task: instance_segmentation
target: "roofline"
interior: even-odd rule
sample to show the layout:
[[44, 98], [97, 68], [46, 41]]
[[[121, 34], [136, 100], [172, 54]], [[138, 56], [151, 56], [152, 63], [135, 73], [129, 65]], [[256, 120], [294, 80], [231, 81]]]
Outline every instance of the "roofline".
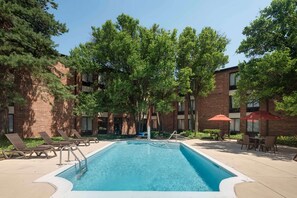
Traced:
[[238, 69], [238, 66], [230, 66], [232, 67], [221, 68], [215, 71], [215, 73], [222, 72], [229, 70]]

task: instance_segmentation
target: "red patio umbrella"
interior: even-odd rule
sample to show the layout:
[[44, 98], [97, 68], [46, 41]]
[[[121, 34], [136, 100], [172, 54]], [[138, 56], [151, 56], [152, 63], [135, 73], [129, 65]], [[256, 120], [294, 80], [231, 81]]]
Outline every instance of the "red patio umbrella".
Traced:
[[[278, 116], [274, 115], [269, 112], [265, 111], [256, 111], [240, 119], [245, 120], [249, 120], [253, 121], [255, 120], [259, 120], [259, 122], [262, 120], [267, 120], [265, 121], [274, 120], [278, 120], [282, 119]], [[268, 123], [266, 126], [266, 134], [268, 134]]]
[[[225, 122], [229, 122], [232, 120], [230, 118], [222, 114], [217, 114], [219, 115], [215, 115], [215, 116], [208, 119], [208, 121], [220, 121]], [[228, 136], [229, 134], [229, 129], [228, 131]]]
[[231, 119], [226, 116], [222, 114], [217, 114], [219, 115], [215, 115], [214, 117], [207, 119], [210, 121], [231, 121]]
[[255, 111], [257, 112], [253, 112], [247, 116], [246, 116], [240, 119], [245, 120], [278, 120], [282, 119], [278, 116], [272, 114], [266, 111]]

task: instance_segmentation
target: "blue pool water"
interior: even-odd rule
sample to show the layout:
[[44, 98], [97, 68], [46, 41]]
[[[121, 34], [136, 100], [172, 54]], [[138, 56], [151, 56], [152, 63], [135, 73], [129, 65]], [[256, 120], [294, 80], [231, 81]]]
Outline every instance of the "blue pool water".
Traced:
[[219, 191], [219, 184], [224, 179], [235, 176], [231, 173], [190, 149], [182, 144], [176, 143], [159, 143], [142, 141], [125, 141], [118, 142], [88, 158], [88, 171], [79, 179], [77, 179], [74, 166], [56, 176], [62, 177], [72, 182], [74, 191]]

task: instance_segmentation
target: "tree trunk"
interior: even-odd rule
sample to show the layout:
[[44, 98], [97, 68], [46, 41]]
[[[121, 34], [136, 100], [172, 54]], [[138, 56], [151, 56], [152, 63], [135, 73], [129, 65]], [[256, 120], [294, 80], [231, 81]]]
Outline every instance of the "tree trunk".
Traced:
[[147, 137], [149, 141], [151, 136], [150, 130], [151, 116], [151, 108], [149, 105], [147, 115], [147, 132], [148, 134]]
[[142, 121], [141, 113], [138, 113], [138, 131], [136, 132], [140, 132], [142, 124], [141, 125]]
[[114, 134], [114, 117], [113, 113], [108, 113], [108, 133], [110, 134]]
[[159, 112], [156, 113], [157, 117], [157, 127], [160, 132], [161, 128], [160, 116]]
[[130, 114], [128, 122], [128, 135], [135, 134], [136, 134], [136, 130], [135, 117], [136, 117], [135, 114]]
[[189, 128], [192, 132], [193, 131], [195, 122], [194, 118], [194, 114], [193, 111], [194, 111], [191, 101], [191, 95], [189, 94], [187, 95], [188, 99], [186, 100], [188, 100], [190, 115], [191, 115]]
[[194, 96], [195, 104], [195, 135], [196, 137], [196, 132], [200, 131], [199, 130], [199, 124], [198, 117], [199, 119], [198, 115], [199, 117], [198, 108], [198, 103], [199, 99], [198, 101], [198, 96]]

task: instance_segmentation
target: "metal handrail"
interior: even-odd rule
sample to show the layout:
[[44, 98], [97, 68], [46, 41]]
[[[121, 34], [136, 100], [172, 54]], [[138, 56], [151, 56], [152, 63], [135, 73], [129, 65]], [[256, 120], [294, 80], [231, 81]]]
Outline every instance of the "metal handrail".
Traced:
[[[88, 169], [87, 164], [87, 159], [80, 149], [77, 147], [76, 146], [76, 150], [78, 150], [83, 157], [85, 162], [84, 166], [83, 168], [82, 163], [81, 161], [75, 153], [73, 149], [72, 148], [71, 146], [70, 149], [69, 149], [75, 158], [78, 162], [79, 164], [79, 174], [77, 176], [78, 178], [82, 176]], [[84, 170], [85, 167], [85, 171]]]
[[177, 131], [175, 131], [177, 130], [173, 131], [173, 133], [171, 133], [170, 137], [166, 140], [169, 141], [173, 136], [175, 133], [175, 138], [177, 142]]
[[[87, 159], [80, 149], [76, 146], [71, 145], [69, 146], [65, 146], [61, 148], [60, 149], [60, 164], [58, 165], [62, 165], [62, 150], [67, 149], [68, 151], [68, 160], [69, 162], [70, 152], [71, 152], [75, 158], [76, 161], [78, 161], [79, 169], [79, 175], [76, 176], [79, 177], [80, 177], [88, 170]], [[82, 164], [82, 159], [81, 161], [75, 152], [73, 151], [78, 150], [81, 155], [84, 159], [84, 168]], [[78, 164], [75, 164], [75, 168], [76, 166]]]

